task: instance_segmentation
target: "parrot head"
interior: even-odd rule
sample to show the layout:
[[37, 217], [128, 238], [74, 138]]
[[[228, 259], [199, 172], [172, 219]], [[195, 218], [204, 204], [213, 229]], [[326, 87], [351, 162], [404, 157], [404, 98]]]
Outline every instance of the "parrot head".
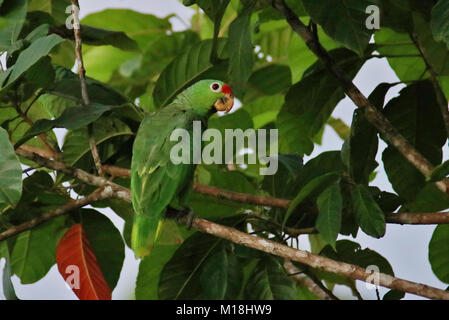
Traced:
[[226, 84], [218, 80], [201, 80], [185, 90], [181, 95], [185, 98], [188, 98], [189, 102], [194, 110], [202, 114], [208, 113], [213, 107], [217, 111], [222, 111], [229, 112], [232, 108], [234, 104], [234, 97], [231, 88]]

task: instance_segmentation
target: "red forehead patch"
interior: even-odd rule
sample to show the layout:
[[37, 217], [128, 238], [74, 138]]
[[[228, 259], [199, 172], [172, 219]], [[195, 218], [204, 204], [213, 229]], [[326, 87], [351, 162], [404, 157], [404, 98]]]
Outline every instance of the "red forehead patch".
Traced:
[[224, 84], [223, 84], [222, 88], [222, 92], [225, 94], [232, 94], [232, 90], [228, 85]]

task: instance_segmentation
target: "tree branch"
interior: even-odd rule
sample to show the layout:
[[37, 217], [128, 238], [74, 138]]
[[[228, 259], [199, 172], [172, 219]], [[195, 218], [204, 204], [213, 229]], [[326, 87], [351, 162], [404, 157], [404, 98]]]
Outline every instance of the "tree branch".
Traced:
[[[449, 291], [439, 289], [422, 284], [398, 278], [382, 273], [369, 272], [364, 268], [354, 265], [337, 261], [302, 250], [293, 248], [270, 240], [250, 235], [230, 227], [221, 225], [199, 218], [194, 218], [192, 225], [195, 229], [230, 241], [245, 246], [307, 265], [313, 268], [342, 275], [352, 279], [370, 282], [374, 279], [378, 279], [378, 284], [385, 287], [402, 291], [433, 299], [449, 300]], [[177, 220], [179, 222], [187, 224], [189, 219], [185, 217]]]
[[31, 220], [16, 226], [13, 226], [4, 231], [0, 233], [0, 241], [4, 240], [20, 233], [31, 229], [53, 218], [60, 216], [73, 210], [79, 208], [83, 207], [91, 203], [102, 200], [112, 197], [114, 193], [112, 188], [108, 186], [98, 189], [89, 195], [81, 199], [76, 200], [72, 200], [60, 207], [52, 211], [47, 212]]
[[[252, 248], [305, 264], [313, 268], [343, 275], [353, 279], [365, 281], [370, 281], [372, 274], [361, 267], [341, 262], [336, 261], [301, 250], [298, 250], [273, 241], [258, 237], [252, 236], [232, 228], [216, 224], [200, 218], [194, 218], [192, 224], [193, 227], [200, 231]], [[120, 186], [107, 180], [107, 179], [90, 174], [80, 169], [70, 167], [61, 162], [44, 158], [32, 152], [25, 150], [21, 147], [16, 150], [17, 154], [33, 161], [40, 165], [50, 169], [60, 171], [70, 176], [75, 177], [84, 182], [93, 185], [107, 188], [109, 185], [111, 194], [109, 196], [131, 202], [131, 195], [129, 189]], [[415, 294], [434, 299], [449, 299], [449, 292], [421, 284], [397, 278], [384, 274], [376, 274], [379, 278], [379, 285]], [[188, 219], [185, 217], [177, 219], [177, 221], [184, 224], [189, 223]]]
[[[75, 50], [78, 66], [78, 70], [80, 81], [83, 104], [87, 107], [91, 103], [88, 95], [86, 80], [85, 76], [86, 74], [82, 53], [82, 42], [80, 30], [81, 27], [78, 14], [80, 6], [78, 0], [71, 0], [72, 6], [72, 14], [74, 21], [74, 30], [75, 46]], [[93, 128], [92, 124], [88, 124], [88, 130], [89, 142], [90, 148], [95, 165], [99, 175], [102, 176], [103, 172], [101, 166], [101, 161], [93, 133]]]
[[[17, 154], [35, 162], [39, 165], [57, 171], [61, 171], [82, 181], [88, 184], [100, 187], [106, 185], [112, 186], [117, 193], [117, 198], [130, 202], [131, 197], [130, 190], [120, 186], [104, 178], [90, 174], [80, 169], [70, 167], [61, 162], [52, 160], [46, 158], [47, 154], [39, 151], [40, 149], [29, 148], [28, 146], [21, 146], [16, 152]], [[211, 186], [207, 186], [199, 184], [194, 184], [194, 190], [201, 194], [214, 196], [221, 199], [250, 204], [281, 208], [286, 209], [290, 206], [291, 200], [262, 196], [247, 194], [226, 190]], [[449, 224], [449, 212], [432, 212], [430, 213], [386, 213], [386, 221], [390, 223], [401, 224]], [[130, 177], [130, 169], [106, 165], [102, 166], [103, 171], [115, 177]], [[315, 232], [314, 228], [303, 228], [299, 229], [293, 228], [286, 228], [285, 231], [292, 236]]]
[[[424, 157], [394, 128], [386, 117], [373, 106], [354, 84], [350, 78], [337, 66], [329, 54], [326, 50], [313, 35], [310, 30], [306, 27], [290, 8], [286, 5], [284, 0], [274, 0], [274, 6], [285, 18], [291, 27], [305, 42], [308, 47], [317, 57], [340, 83], [346, 94], [354, 103], [358, 107], [364, 110], [365, 117], [377, 128], [387, 142], [396, 147], [401, 154], [426, 177], [429, 177], [434, 169], [433, 165]], [[442, 192], [449, 193], [449, 182], [447, 179], [436, 183], [437, 186]]]

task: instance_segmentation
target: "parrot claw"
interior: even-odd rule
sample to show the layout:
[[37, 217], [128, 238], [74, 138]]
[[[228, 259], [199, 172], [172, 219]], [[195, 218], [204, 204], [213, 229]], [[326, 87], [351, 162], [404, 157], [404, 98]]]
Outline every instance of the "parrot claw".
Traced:
[[186, 216], [186, 226], [187, 230], [191, 230], [195, 216], [194, 212], [191, 209]]

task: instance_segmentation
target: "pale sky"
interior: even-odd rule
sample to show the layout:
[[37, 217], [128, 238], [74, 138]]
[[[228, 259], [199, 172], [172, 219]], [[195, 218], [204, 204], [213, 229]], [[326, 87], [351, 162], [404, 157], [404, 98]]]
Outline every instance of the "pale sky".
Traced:
[[[375, 239], [366, 235], [360, 230], [356, 241], [350, 237], [339, 237], [340, 240], [345, 238], [359, 242], [363, 249], [367, 247], [376, 251], [388, 259], [397, 277], [426, 284], [439, 288], [445, 289], [447, 285], [439, 281], [433, 274], [428, 259], [428, 244], [435, 226], [404, 226], [388, 224], [386, 234], [382, 239]], [[81, 17], [93, 12], [100, 11], [106, 8], [126, 8], [163, 17], [176, 12], [184, 21], [188, 21], [192, 14], [192, 10], [183, 6], [178, 0], [95, 0], [80, 0]], [[21, 285], [19, 279], [14, 275], [13, 281], [18, 297], [22, 299], [77, 299], [72, 291], [67, 288], [55, 265], [46, 276], [35, 284], [27, 285]], [[355, 79], [355, 83], [366, 96], [381, 82], [394, 82], [399, 81], [385, 59], [371, 59], [360, 71]], [[113, 293], [113, 299], [132, 299], [134, 295], [134, 288], [138, 265], [131, 250], [127, 248], [125, 261], [119, 282]], [[327, 127], [324, 134], [322, 146], [316, 146], [311, 157], [327, 150], [337, 150], [341, 148], [342, 140], [335, 134], [333, 130]], [[347, 97], [339, 103], [332, 116], [343, 119], [346, 124], [350, 124], [355, 105]], [[392, 191], [390, 185], [382, 167], [377, 167], [378, 174], [372, 185], [378, 186], [383, 190]], [[365, 283], [357, 281], [357, 287], [366, 299], [376, 299], [375, 291], [366, 289]], [[113, 221], [119, 230], [123, 230], [123, 221], [109, 210], [103, 210]], [[348, 289], [342, 286], [337, 286], [334, 292], [343, 297], [352, 297]], [[183, 23], [175, 18], [171, 18], [175, 30], [181, 30], [185, 28]], [[308, 250], [309, 246], [307, 237], [300, 236], [300, 248]], [[390, 90], [387, 100], [395, 96], [402, 87], [396, 86]], [[381, 164], [381, 155], [386, 143], [381, 142], [376, 161]], [[413, 295], [407, 294], [406, 298], [411, 299], [421, 298]], [[381, 296], [389, 290], [380, 287]], [[444, 160], [448, 158], [447, 147], [444, 151]]]

